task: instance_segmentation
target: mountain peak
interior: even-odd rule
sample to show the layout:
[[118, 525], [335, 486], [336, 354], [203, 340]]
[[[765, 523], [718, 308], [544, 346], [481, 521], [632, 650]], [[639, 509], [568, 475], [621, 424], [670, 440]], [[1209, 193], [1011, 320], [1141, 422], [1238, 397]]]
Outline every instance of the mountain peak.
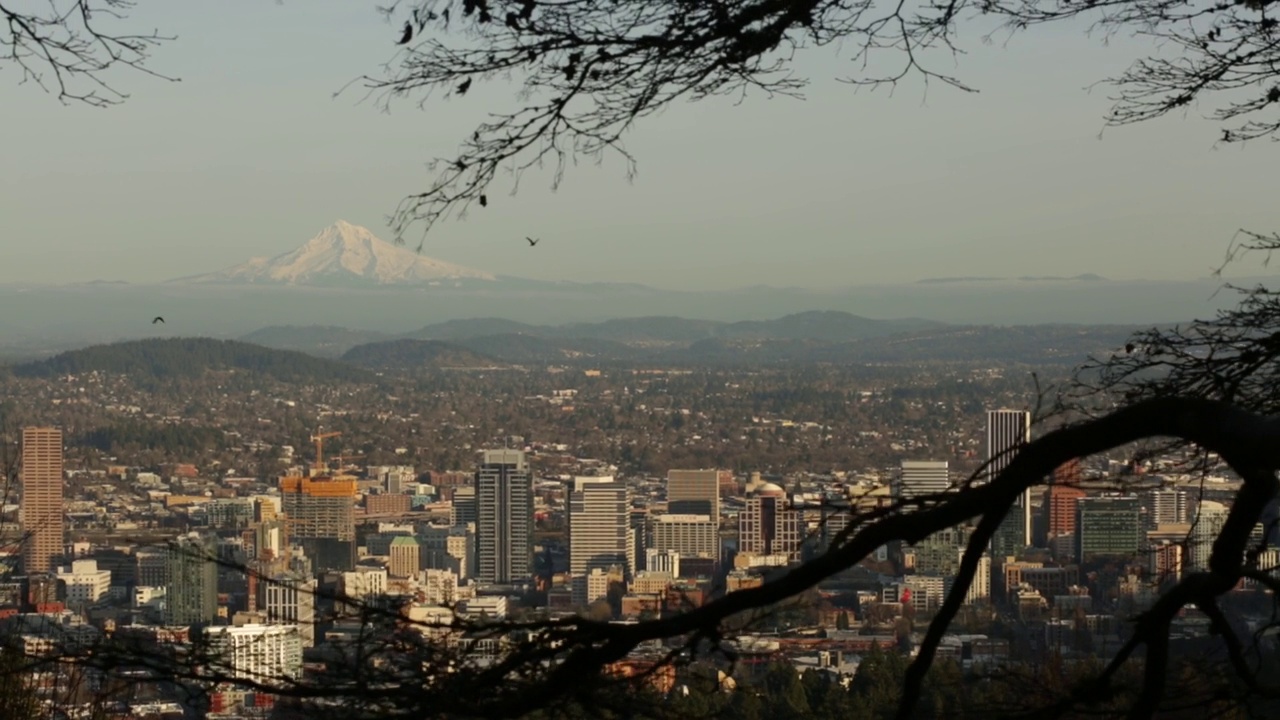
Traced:
[[297, 285], [414, 285], [449, 280], [473, 279], [491, 281], [496, 279], [492, 274], [434, 259], [380, 239], [369, 229], [342, 220], [338, 220], [292, 251], [271, 258], [259, 257], [218, 272], [180, 279], [185, 282], [206, 283], [255, 283]]

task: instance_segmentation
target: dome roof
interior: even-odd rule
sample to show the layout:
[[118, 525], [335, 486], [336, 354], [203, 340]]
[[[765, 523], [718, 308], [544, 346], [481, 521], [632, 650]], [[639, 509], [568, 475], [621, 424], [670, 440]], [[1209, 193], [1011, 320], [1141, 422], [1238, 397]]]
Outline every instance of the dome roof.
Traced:
[[785, 496], [785, 490], [780, 486], [774, 483], [769, 482], [761, 485], [755, 491], [757, 495], [766, 496]]

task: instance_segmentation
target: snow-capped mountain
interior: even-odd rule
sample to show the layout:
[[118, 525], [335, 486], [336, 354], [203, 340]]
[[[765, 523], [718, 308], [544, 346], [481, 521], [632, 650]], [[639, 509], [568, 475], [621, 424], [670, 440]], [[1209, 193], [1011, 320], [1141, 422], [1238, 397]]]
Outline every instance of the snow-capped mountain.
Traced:
[[172, 282], [192, 283], [300, 285], [417, 285], [453, 280], [497, 280], [493, 274], [434, 259], [378, 238], [368, 229], [339, 220], [296, 249], [274, 257], [256, 257], [245, 263], [213, 273], [182, 278]]

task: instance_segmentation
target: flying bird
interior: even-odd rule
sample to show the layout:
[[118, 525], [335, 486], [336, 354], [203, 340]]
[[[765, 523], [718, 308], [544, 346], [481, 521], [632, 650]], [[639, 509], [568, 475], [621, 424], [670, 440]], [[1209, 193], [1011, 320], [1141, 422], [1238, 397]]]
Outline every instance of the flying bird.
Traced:
[[407, 20], [404, 25], [403, 33], [401, 38], [397, 44], [400, 45], [405, 45], [412, 39], [414, 32], [412, 24]]
[[456, 90], [459, 95], [464, 95], [468, 91], [472, 84], [472, 78], [467, 78], [458, 85]]
[[531, 247], [537, 245], [540, 240], [541, 239], [534, 239], [527, 236], [526, 235], [526, 239]]
[[152, 324], [162, 323], [166, 323], [165, 322], [164, 318], [160, 316], [156, 316], [152, 321]]

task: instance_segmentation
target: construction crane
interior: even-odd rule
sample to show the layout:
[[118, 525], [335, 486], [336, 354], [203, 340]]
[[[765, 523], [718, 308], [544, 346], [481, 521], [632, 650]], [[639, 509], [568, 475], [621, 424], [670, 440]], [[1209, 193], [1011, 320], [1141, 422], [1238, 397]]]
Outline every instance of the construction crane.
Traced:
[[345, 466], [344, 460], [348, 460], [365, 457], [364, 453], [340, 453], [335, 456], [338, 464], [337, 470], [341, 473]]
[[328, 438], [342, 436], [342, 432], [329, 432], [312, 435], [310, 439], [316, 444], [316, 459], [314, 467], [318, 471], [323, 472], [325, 468], [323, 461], [323, 441]]

